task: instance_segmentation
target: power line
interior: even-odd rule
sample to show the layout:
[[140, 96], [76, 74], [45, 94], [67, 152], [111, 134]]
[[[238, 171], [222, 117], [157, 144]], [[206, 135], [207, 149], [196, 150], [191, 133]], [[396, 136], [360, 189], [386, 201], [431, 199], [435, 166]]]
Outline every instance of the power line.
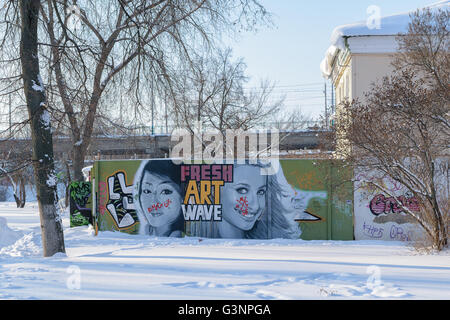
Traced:
[[[286, 88], [295, 87], [310, 86], [319, 85], [323, 85], [323, 82], [317, 82], [315, 83], [305, 83], [301, 84], [285, 85], [276, 85], [271, 88]], [[256, 89], [261, 87], [244, 87], [244, 89]]]

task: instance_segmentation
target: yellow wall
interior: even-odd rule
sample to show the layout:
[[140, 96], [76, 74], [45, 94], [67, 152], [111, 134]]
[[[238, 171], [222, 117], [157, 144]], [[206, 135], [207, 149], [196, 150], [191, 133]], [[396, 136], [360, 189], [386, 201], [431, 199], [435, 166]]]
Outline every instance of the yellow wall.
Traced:
[[350, 79], [351, 83], [351, 91], [352, 95], [350, 96], [352, 99], [357, 98], [363, 101], [365, 96], [365, 92], [370, 91], [372, 83], [380, 82], [384, 76], [391, 74], [393, 70], [392, 64], [393, 54], [352, 54], [351, 59], [351, 69], [350, 71], [351, 75]]
[[350, 54], [344, 61], [335, 66], [332, 77], [335, 88], [336, 96], [336, 105], [339, 105], [346, 98], [350, 100], [358, 98], [363, 102], [366, 92], [370, 91], [372, 82], [373, 83], [379, 82], [385, 76], [389, 75], [393, 70], [391, 63], [393, 60], [393, 54]]
[[[382, 54], [371, 54], [363, 53], [353, 54], [348, 51], [341, 51], [335, 62], [331, 78], [335, 88], [336, 108], [335, 117], [338, 122], [343, 116], [343, 107], [341, 103], [347, 100], [350, 101], [357, 99], [362, 102], [365, 100], [365, 93], [370, 91], [372, 84], [379, 83], [383, 77], [388, 75], [394, 70], [391, 64], [393, 60], [393, 55], [388, 53]], [[344, 157], [350, 151], [350, 147], [347, 143], [345, 138], [342, 137], [338, 139], [338, 144], [336, 149], [338, 157]], [[338, 135], [343, 133], [337, 133]]]

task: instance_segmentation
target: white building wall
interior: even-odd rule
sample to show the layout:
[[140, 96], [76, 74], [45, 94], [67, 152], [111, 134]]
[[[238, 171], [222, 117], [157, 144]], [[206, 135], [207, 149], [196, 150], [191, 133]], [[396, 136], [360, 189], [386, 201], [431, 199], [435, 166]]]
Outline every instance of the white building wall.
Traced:
[[[355, 177], [354, 206], [354, 230], [355, 240], [415, 241], [424, 239], [424, 232], [420, 225], [415, 223], [413, 218], [403, 212], [394, 205], [390, 195], [380, 190], [369, 190], [361, 187], [362, 183], [357, 181], [368, 181], [377, 174], [372, 172], [355, 171]], [[383, 187], [396, 197], [402, 197], [407, 204], [408, 208], [414, 209], [418, 202], [407, 191], [403, 186], [388, 179], [383, 179], [384, 185]]]

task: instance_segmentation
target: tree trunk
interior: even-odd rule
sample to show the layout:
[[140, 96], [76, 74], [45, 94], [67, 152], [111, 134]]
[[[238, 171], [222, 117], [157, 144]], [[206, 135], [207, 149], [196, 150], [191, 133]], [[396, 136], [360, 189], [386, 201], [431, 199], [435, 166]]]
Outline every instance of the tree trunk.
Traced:
[[14, 183], [15, 186], [14, 197], [16, 204], [17, 208], [24, 208], [26, 200], [25, 183], [23, 176], [18, 176], [18, 180]]
[[20, 44], [21, 54], [21, 60], [25, 94], [30, 122], [33, 153], [33, 163], [38, 204], [39, 208], [41, 227], [43, 251], [44, 256], [51, 256], [58, 252], [65, 252], [62, 223], [58, 214], [55, 203], [57, 198], [56, 193], [56, 178], [54, 174], [54, 164], [52, 136], [50, 122], [50, 116], [46, 108], [46, 100], [45, 93], [42, 82], [39, 75], [39, 64], [37, 46], [37, 27], [40, 4], [40, 0], [20, 0], [21, 26], [21, 40]]
[[14, 195], [13, 194], [16, 204], [16, 206], [17, 208], [21, 208], [21, 204], [19, 196], [15, 195], [17, 194], [15, 192]]
[[69, 207], [70, 203], [70, 198], [69, 200], [70, 194], [70, 184], [72, 181], [69, 164], [68, 164], [67, 160], [64, 161], [65, 165], [67, 174], [66, 186], [65, 195], [65, 206], [66, 208]]
[[21, 176], [20, 181], [20, 192], [21, 208], [24, 208], [26, 203], [26, 185], [25, 180], [23, 176]]
[[81, 145], [77, 145], [73, 146], [73, 177], [74, 181], [84, 181], [84, 177], [82, 173], [82, 168], [83, 170], [84, 164], [85, 153], [83, 150], [83, 146]]

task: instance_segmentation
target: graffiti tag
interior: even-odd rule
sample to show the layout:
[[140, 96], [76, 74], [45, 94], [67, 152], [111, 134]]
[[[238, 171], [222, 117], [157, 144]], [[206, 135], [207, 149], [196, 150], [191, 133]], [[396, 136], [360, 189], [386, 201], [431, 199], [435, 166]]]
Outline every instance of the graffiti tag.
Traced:
[[384, 229], [379, 227], [378, 227], [368, 224], [367, 225], [365, 221], [363, 225], [363, 230], [364, 234], [372, 238], [377, 239], [381, 238], [383, 237]]
[[412, 237], [412, 232], [410, 231], [406, 232], [403, 228], [395, 225], [394, 224], [391, 228], [390, 233], [390, 238], [394, 240], [403, 241], [410, 241]]
[[166, 199], [168, 200], [162, 203], [159, 203], [159, 202], [155, 204], [151, 205], [153, 206], [148, 208], [148, 212], [151, 213], [153, 211], [157, 211], [157, 210], [162, 208], [163, 206], [167, 208], [170, 205], [171, 201], [170, 199]]
[[377, 216], [383, 213], [399, 213], [404, 212], [404, 207], [405, 207], [412, 211], [416, 212], [420, 211], [419, 201], [415, 197], [411, 197], [399, 196], [395, 198], [391, 197], [386, 198], [383, 194], [378, 194], [371, 200], [369, 206], [370, 210], [373, 214]]
[[107, 209], [117, 224], [119, 228], [124, 228], [132, 225], [138, 220], [135, 211], [135, 205], [134, 207], [132, 192], [133, 194], [133, 189], [132, 185], [126, 185], [126, 179], [125, 172], [120, 171], [107, 178], [108, 186], [107, 184], [108, 190], [109, 200], [106, 206]]
[[245, 197], [241, 197], [237, 202], [239, 203], [236, 205], [236, 209], [240, 210], [244, 216], [248, 214], [248, 201], [246, 195]]

